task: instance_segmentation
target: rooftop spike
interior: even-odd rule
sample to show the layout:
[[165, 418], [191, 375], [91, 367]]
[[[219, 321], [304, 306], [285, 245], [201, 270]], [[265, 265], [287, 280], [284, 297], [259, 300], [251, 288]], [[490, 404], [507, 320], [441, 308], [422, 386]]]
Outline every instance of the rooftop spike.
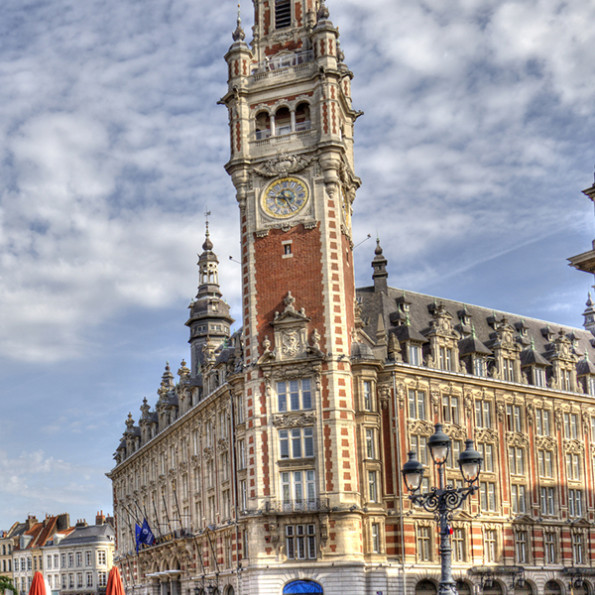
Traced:
[[235, 30], [232, 34], [232, 39], [233, 37], [234, 42], [243, 41], [246, 36], [241, 24], [241, 6], [239, 1], [238, 3], [237, 25]]

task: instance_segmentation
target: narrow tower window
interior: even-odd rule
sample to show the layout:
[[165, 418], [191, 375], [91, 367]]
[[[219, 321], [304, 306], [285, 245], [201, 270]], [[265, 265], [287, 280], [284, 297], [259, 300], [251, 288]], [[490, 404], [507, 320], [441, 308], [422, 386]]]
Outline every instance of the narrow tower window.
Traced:
[[309, 130], [311, 126], [310, 117], [310, 111], [308, 103], [302, 103], [297, 106], [295, 114], [296, 125], [295, 130], [298, 131], [302, 131]]
[[275, 0], [275, 25], [276, 29], [290, 27], [291, 23], [291, 0]]
[[256, 138], [257, 140], [269, 138], [271, 135], [271, 120], [269, 114], [265, 112], [259, 112], [256, 117]]
[[292, 129], [291, 124], [291, 115], [290, 110], [286, 107], [282, 107], [277, 110], [275, 117], [275, 129], [277, 135], [282, 135], [291, 133]]

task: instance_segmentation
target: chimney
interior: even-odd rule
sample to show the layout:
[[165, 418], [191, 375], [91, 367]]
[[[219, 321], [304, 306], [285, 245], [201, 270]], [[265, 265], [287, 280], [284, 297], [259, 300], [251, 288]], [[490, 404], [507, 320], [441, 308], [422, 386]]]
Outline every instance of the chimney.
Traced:
[[32, 515], [28, 515], [26, 522], [27, 528], [27, 530], [30, 530], [34, 525], [38, 523], [36, 516]]
[[100, 525], [104, 525], [106, 521], [106, 518], [102, 511], [101, 511], [97, 513], [96, 516], [95, 524], [99, 526]]
[[68, 513], [64, 513], [57, 516], [57, 525], [56, 527], [57, 531], [63, 531], [70, 527], [70, 518]]

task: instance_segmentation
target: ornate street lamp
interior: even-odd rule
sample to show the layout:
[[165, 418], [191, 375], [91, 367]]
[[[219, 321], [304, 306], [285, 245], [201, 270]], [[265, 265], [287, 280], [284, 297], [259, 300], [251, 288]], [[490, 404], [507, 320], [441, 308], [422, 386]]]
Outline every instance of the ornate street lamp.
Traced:
[[449, 523], [452, 519], [453, 512], [462, 506], [464, 501], [478, 490], [478, 480], [483, 459], [482, 455], [474, 449], [472, 440], [466, 440], [466, 449], [460, 454], [458, 462], [462, 476], [467, 485], [466, 487], [456, 488], [446, 484], [444, 467], [449, 455], [451, 444], [450, 437], [442, 431], [442, 424], [435, 424], [435, 432], [428, 440], [428, 446], [433, 460], [438, 469], [439, 485], [426, 493], [419, 492], [424, 472], [424, 467], [416, 458], [416, 452], [408, 452], [409, 458], [402, 468], [402, 473], [406, 487], [411, 493], [409, 497], [414, 503], [433, 513], [440, 528], [441, 541], [440, 545], [441, 567], [441, 579], [439, 584], [438, 595], [457, 595], [456, 584], [452, 575], [452, 552]]

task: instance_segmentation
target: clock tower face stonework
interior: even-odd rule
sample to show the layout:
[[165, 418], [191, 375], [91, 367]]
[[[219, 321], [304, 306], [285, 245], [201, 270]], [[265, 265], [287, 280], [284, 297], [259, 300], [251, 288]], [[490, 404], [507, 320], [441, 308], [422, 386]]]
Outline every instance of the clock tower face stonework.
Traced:
[[[246, 434], [249, 452], [247, 500], [248, 508], [302, 513], [279, 531], [283, 535], [312, 526], [316, 534], [316, 551], [304, 556], [313, 563], [363, 560], [364, 519], [361, 514], [363, 481], [357, 466], [357, 389], [350, 357], [353, 343], [357, 341], [351, 221], [352, 204], [360, 182], [353, 167], [353, 129], [360, 112], [353, 111], [350, 92], [352, 74], [344, 63], [337, 30], [330, 20], [327, 6], [320, 0], [254, 0], [255, 16], [252, 47], [248, 46], [239, 18], [233, 44], [226, 55], [229, 89], [222, 100], [229, 112], [231, 156], [226, 168], [235, 186], [241, 221], [244, 375], [243, 392], [246, 408]], [[271, 533], [271, 547], [253, 546], [264, 565], [275, 561], [280, 556]], [[272, 528], [263, 520], [264, 535]]]

